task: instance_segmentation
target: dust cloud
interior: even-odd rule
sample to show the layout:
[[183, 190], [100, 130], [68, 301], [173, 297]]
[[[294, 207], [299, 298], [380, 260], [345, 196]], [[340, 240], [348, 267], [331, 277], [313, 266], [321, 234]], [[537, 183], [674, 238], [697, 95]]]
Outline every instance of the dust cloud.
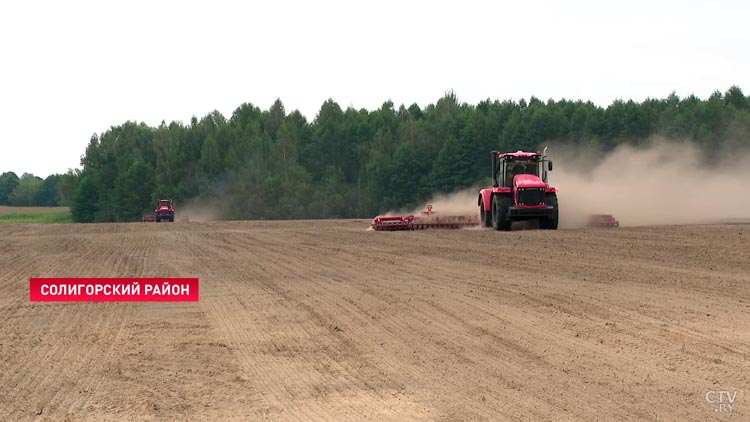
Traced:
[[[613, 214], [622, 226], [666, 225], [740, 221], [750, 221], [750, 151], [736, 152], [730, 157], [708, 159], [695, 144], [688, 142], [672, 142], [654, 138], [643, 146], [622, 145], [605, 154], [588, 148], [573, 148], [566, 146], [550, 146], [549, 153], [555, 167], [549, 174], [549, 183], [559, 189], [560, 228], [575, 228], [585, 226], [590, 215], [598, 213]], [[480, 186], [448, 194], [437, 195], [418, 208], [392, 211], [385, 215], [419, 215], [428, 204], [432, 204], [434, 211], [444, 215], [478, 215], [477, 199]]]
[[638, 147], [622, 145], [606, 155], [595, 152], [560, 148], [554, 150], [554, 171], [550, 173], [550, 183], [559, 189], [560, 228], [582, 227], [591, 213], [613, 213], [622, 226], [705, 223], [750, 218], [750, 197], [747, 186], [750, 181], [750, 154], [746, 152], [729, 157], [708, 159], [694, 144], [686, 142], [677, 143], [654, 138], [645, 146]]
[[478, 195], [480, 188], [474, 187], [455, 192], [448, 194], [440, 194], [436, 195], [419, 207], [412, 209], [403, 209], [390, 211], [384, 215], [390, 216], [399, 215], [418, 215], [425, 211], [428, 205], [431, 204], [433, 212], [439, 213], [440, 215], [461, 216], [471, 216], [479, 212], [477, 204]]
[[214, 205], [217, 201], [205, 201], [198, 198], [196, 198], [186, 201], [184, 205], [175, 204], [175, 221], [218, 221], [223, 219], [223, 215], [218, 206]]

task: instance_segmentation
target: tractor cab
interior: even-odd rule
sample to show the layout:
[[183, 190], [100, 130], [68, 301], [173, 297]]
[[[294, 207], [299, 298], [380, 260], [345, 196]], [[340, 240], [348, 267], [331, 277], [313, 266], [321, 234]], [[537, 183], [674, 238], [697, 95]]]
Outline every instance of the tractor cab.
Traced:
[[510, 162], [506, 161], [502, 163], [504, 168], [502, 179], [503, 181], [503, 186], [512, 186], [512, 182], [515, 176], [522, 174], [533, 175], [539, 177], [539, 162], [532, 160], [519, 160]]
[[543, 155], [538, 152], [534, 153], [518, 151], [514, 153], [493, 153], [493, 187], [507, 187], [512, 188], [515, 177], [519, 175], [528, 175], [536, 177], [547, 183], [547, 172], [552, 169], [552, 163]]
[[168, 199], [161, 199], [160, 201], [159, 199], [157, 206], [157, 210], [164, 208], [171, 209], [172, 207], [172, 201]]

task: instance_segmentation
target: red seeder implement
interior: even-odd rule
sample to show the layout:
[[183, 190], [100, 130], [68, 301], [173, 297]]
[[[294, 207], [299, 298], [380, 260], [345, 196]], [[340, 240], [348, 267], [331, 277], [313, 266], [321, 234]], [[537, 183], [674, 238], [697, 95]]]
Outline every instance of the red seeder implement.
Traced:
[[432, 211], [432, 205], [428, 205], [426, 210], [419, 215], [393, 216], [379, 216], [373, 219], [371, 226], [374, 230], [379, 231], [418, 230], [433, 228], [459, 228], [479, 225], [479, 218], [477, 214], [469, 216], [443, 215], [438, 216], [436, 212]]
[[619, 227], [619, 221], [617, 221], [613, 215], [609, 214], [592, 214], [589, 218], [587, 225], [590, 227]]

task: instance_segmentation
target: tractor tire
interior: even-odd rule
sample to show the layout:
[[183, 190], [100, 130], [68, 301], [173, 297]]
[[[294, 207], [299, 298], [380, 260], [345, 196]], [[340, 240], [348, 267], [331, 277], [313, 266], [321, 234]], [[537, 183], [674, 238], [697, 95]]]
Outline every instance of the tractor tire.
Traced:
[[490, 211], [486, 211], [484, 210], [484, 206], [483, 203], [480, 207], [481, 227], [491, 227], [492, 225], [492, 214], [490, 209]]
[[157, 216], [155, 221], [158, 223], [162, 222], [160, 221], [162, 220], [158, 217]]
[[554, 211], [552, 216], [539, 219], [539, 224], [542, 229], [551, 230], [555, 230], [558, 228], [559, 214], [559, 210], [557, 198], [555, 194], [551, 194], [546, 196], [545, 200], [546, 206], [554, 206]]
[[169, 220], [169, 222], [174, 222], [174, 217], [170, 217]]
[[509, 231], [511, 228], [511, 220], [508, 213], [508, 210], [511, 205], [512, 201], [508, 196], [500, 195], [495, 195], [492, 199], [492, 208], [491, 215], [492, 225], [496, 230]]

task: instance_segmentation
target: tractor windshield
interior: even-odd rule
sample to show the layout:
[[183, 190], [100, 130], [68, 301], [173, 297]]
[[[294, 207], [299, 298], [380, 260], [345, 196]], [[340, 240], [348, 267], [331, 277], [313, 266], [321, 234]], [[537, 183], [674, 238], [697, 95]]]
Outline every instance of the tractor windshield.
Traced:
[[169, 201], [159, 201], [158, 207], [165, 207], [163, 206], [169, 207], [170, 204]]
[[518, 174], [527, 174], [539, 176], [539, 161], [528, 160], [530, 161], [519, 161], [507, 162], [505, 168], [505, 173], [504, 178], [505, 182], [505, 186], [511, 186], [514, 176]]

